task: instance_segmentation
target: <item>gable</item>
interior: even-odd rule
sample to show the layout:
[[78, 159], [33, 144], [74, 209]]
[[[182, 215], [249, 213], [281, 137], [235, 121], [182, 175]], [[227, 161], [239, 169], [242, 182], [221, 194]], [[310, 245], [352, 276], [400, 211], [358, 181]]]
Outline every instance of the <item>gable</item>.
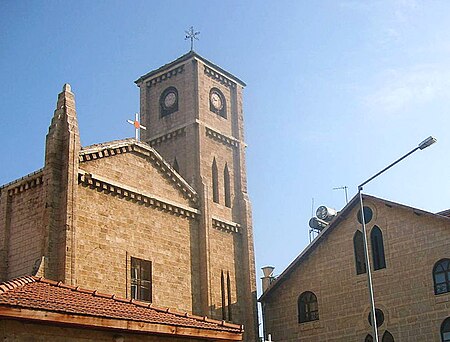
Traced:
[[[402, 235], [405, 237], [412, 234], [422, 237], [429, 234], [436, 228], [444, 231], [450, 229], [450, 218], [439, 214], [435, 214], [422, 210], [401, 204], [389, 201], [368, 195], [363, 195], [364, 201], [364, 206], [368, 205], [376, 208], [374, 215], [379, 216], [375, 224], [380, 225], [381, 230], [387, 230], [389, 226], [393, 227], [400, 225], [406, 228], [402, 230], [396, 229], [396, 234], [393, 238], [398, 239], [399, 246], [403, 245]], [[345, 232], [350, 233], [348, 241], [351, 241], [352, 237], [356, 230], [361, 230], [361, 225], [356, 219], [357, 212], [359, 211], [359, 198], [357, 194], [330, 223], [294, 260], [269, 287], [261, 296], [259, 301], [264, 302], [275, 292], [274, 290], [290, 278], [291, 274], [298, 271], [299, 267], [307, 260], [318, 257], [314, 254], [319, 250], [329, 248], [333, 249], [342, 247], [329, 242], [334, 238], [329, 235], [334, 235], [343, 227]], [[375, 222], [371, 220], [366, 226], [369, 232]], [[353, 259], [353, 247], [349, 251], [350, 259]], [[411, 249], [417, 248], [412, 244]], [[436, 236], [434, 231], [432, 236]], [[412, 243], [415, 239], [410, 239]], [[322, 263], [319, 267], [323, 267]]]
[[185, 206], [196, 207], [197, 199], [197, 195], [195, 191], [154, 149], [147, 145], [130, 139], [128, 140], [108, 143], [94, 146], [83, 149], [80, 153], [80, 167], [81, 176], [86, 175], [90, 178], [99, 180], [103, 183], [130, 190], [136, 193], [144, 193], [151, 197], [155, 197], [161, 199], [166, 202], [174, 202]]

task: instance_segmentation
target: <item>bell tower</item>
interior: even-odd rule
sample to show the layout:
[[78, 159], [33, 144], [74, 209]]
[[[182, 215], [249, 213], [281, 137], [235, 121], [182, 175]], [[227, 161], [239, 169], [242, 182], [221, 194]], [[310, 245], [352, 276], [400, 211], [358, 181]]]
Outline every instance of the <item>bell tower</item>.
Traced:
[[142, 132], [142, 139], [158, 151], [163, 157], [198, 193], [200, 200], [197, 243], [199, 252], [199, 259], [192, 271], [192, 278], [196, 280], [200, 295], [195, 301], [200, 303], [197, 314], [206, 315], [213, 318], [244, 324], [246, 341], [257, 341], [256, 287], [251, 207], [247, 192], [243, 119], [242, 92], [246, 83], [192, 51], [179, 58], [142, 76], [135, 82], [140, 89], [140, 103], [141, 123], [148, 128]]

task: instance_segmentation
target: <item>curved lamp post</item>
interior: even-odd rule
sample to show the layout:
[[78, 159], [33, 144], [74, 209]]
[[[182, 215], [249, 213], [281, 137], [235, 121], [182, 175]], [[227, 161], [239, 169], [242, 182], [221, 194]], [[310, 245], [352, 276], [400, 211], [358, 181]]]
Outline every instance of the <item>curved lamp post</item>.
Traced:
[[363, 235], [364, 254], [365, 260], [365, 264], [367, 273], [369, 294], [371, 307], [371, 316], [373, 332], [373, 338], [374, 342], [379, 342], [374, 298], [373, 289], [371, 270], [369, 259], [368, 249], [368, 245], [366, 233], [366, 227], [364, 213], [363, 199], [362, 194], [363, 186], [389, 169], [410, 155], [418, 150], [422, 150], [428, 147], [433, 144], [437, 141], [434, 137], [430, 136], [419, 144], [419, 145], [403, 156], [358, 186], [358, 192], [360, 203], [360, 207]]

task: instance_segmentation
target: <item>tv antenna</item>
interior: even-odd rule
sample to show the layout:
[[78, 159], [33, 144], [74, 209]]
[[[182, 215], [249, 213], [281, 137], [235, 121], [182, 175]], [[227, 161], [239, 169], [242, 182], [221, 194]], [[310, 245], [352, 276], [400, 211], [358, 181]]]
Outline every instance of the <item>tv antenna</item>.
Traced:
[[348, 205], [348, 195], [347, 191], [348, 187], [346, 186], [342, 186], [340, 187], [336, 187], [332, 189], [335, 190], [344, 190], [345, 192], [346, 205], [347, 203]]

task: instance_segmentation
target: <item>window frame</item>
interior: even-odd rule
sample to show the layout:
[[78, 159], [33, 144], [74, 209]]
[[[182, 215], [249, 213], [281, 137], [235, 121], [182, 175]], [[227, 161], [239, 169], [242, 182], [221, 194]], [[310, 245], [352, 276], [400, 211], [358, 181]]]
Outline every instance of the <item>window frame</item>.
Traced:
[[[447, 317], [441, 324], [440, 330], [440, 334], [441, 342], [449, 342], [450, 340], [450, 317]], [[448, 333], [449, 334], [449, 338], [444, 339], [444, 333]], [[444, 331], [444, 328], [448, 330]]]
[[298, 298], [297, 304], [298, 314], [298, 323], [305, 323], [313, 321], [319, 320], [319, 310], [317, 296], [313, 292], [309, 291], [304, 291]]
[[[433, 276], [434, 294], [437, 295], [448, 293], [450, 292], [450, 259], [446, 258], [442, 258], [435, 263], [433, 269]], [[441, 282], [437, 283], [436, 275], [439, 274], [444, 274], [444, 282]], [[447, 287], [445, 291], [438, 291], [438, 286], [442, 286], [443, 284]], [[436, 272], [437, 268], [439, 267], [442, 266], [443, 271]], [[442, 265], [443, 263], [447, 263], [447, 267], [445, 270]]]
[[364, 240], [363, 233], [359, 230], [357, 230], [354, 235], [353, 238], [353, 245], [354, 249], [355, 263], [356, 273], [357, 275], [364, 274], [367, 272], [366, 267], [366, 265], [364, 253]]
[[[165, 89], [164, 90], [161, 94], [159, 100], [160, 114], [160, 118], [162, 118], [170, 115], [173, 113], [178, 111], [179, 103], [179, 99], [178, 90], [174, 86], [170, 86]], [[166, 107], [164, 101], [166, 97], [172, 91], [175, 95], [175, 103], [170, 107]]]
[[384, 246], [384, 242], [382, 230], [376, 225], [374, 225], [370, 233], [370, 239], [372, 250], [372, 258], [374, 271], [386, 268], [386, 263]]
[[[133, 257], [131, 257], [130, 266], [130, 297], [137, 300], [147, 302], [152, 302], [152, 263], [151, 261]], [[147, 295], [143, 294], [147, 291]], [[142, 277], [147, 276], [147, 279]]]

